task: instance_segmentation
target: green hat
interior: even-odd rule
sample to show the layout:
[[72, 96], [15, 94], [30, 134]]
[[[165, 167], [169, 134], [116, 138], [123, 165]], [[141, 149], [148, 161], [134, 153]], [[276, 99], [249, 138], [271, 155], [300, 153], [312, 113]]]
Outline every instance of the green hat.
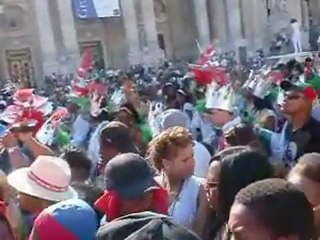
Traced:
[[311, 85], [316, 91], [320, 91], [320, 76], [314, 76], [314, 77], [307, 81], [307, 83]]
[[195, 108], [198, 112], [205, 112], [206, 110], [206, 99], [204, 99], [196, 101]]
[[311, 85], [307, 83], [301, 82], [292, 82], [287, 80], [282, 82], [281, 81], [280, 87], [285, 91], [295, 90], [303, 93], [307, 99], [311, 101], [312, 102], [316, 100], [317, 98], [317, 93], [314, 87]]

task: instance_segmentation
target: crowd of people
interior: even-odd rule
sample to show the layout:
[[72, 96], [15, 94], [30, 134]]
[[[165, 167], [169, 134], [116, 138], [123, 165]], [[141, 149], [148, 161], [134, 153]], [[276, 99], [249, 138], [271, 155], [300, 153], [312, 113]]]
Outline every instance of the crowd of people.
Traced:
[[264, 66], [257, 69], [251, 69], [210, 56], [202, 55], [202, 67], [174, 66], [166, 62], [156, 69], [137, 66], [128, 71], [105, 71], [103, 78], [100, 73], [63, 84], [52, 84], [56, 89], [46, 97], [46, 93], [32, 89], [3, 89], [2, 94], [0, 121], [1, 144], [0, 177], [0, 240], [57, 240], [130, 240], [164, 239], [243, 240], [305, 240], [318, 239], [320, 235], [320, 108], [318, 101], [320, 90], [320, 79], [317, 67], [317, 57]]

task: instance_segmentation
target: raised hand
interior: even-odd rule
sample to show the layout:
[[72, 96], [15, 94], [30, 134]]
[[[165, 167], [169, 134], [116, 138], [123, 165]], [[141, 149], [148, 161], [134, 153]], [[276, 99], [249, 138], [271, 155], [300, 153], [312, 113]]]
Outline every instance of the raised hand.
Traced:
[[101, 104], [102, 104], [103, 96], [100, 95], [94, 92], [91, 97], [90, 102], [91, 106], [90, 107], [90, 112], [93, 117], [97, 117], [102, 111]]

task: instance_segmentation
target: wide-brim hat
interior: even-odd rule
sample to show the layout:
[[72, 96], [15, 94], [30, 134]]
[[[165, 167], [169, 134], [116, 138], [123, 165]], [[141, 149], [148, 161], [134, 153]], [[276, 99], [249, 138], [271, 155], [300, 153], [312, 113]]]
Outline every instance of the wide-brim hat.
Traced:
[[55, 192], [42, 187], [38, 185], [28, 177], [29, 168], [22, 168], [15, 171], [8, 176], [8, 183], [13, 187], [19, 192], [35, 197], [51, 201], [57, 202], [66, 200], [71, 199], [78, 198], [78, 194], [72, 187], [68, 187], [67, 191], [61, 192]]
[[10, 186], [14, 188], [19, 192], [35, 197], [55, 202], [76, 198], [78, 197], [77, 192], [70, 186], [71, 172], [70, 168], [66, 162], [58, 158], [46, 156], [39, 156], [31, 165], [30, 167], [18, 169], [9, 174], [7, 179]]

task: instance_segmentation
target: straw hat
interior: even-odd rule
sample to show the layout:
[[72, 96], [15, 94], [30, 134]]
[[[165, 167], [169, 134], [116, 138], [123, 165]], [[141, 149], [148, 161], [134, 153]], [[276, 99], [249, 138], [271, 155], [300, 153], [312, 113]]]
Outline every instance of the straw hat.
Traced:
[[18, 191], [22, 193], [26, 194], [43, 199], [51, 201], [61, 201], [79, 197], [77, 193], [70, 185], [71, 177], [71, 171], [69, 166], [66, 162], [59, 158], [48, 156], [39, 156], [32, 164], [30, 167], [24, 168], [19, 169], [11, 173], [8, 177], [8, 183]]

